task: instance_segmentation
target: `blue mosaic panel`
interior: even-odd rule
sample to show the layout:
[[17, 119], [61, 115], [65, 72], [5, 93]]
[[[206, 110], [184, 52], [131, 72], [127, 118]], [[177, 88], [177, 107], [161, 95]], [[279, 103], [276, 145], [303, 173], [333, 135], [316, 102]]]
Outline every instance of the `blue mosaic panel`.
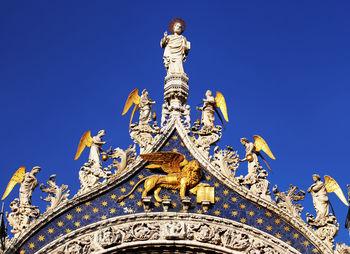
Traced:
[[[141, 200], [141, 196], [143, 191], [143, 183], [139, 185], [131, 195], [118, 204], [117, 198], [128, 193], [142, 179], [147, 176], [155, 174], [161, 174], [160, 172], [143, 168], [130, 178], [109, 192], [71, 209], [64, 214], [53, 220], [43, 227], [22, 246], [20, 253], [23, 254], [33, 253], [57, 238], [81, 227], [106, 219], [127, 214], [140, 213], [144, 212]], [[201, 181], [215, 187], [215, 203], [209, 210], [207, 214], [236, 221], [254, 227], [267, 233], [285, 242], [293, 247], [303, 253], [318, 253], [317, 248], [310, 243], [303, 235], [275, 214], [263, 208], [258, 205], [246, 200], [217, 181], [215, 176], [211, 175], [203, 169], [203, 177]], [[185, 155], [188, 161], [194, 160], [175, 131], [167, 141], [160, 151], [174, 151]], [[171, 206], [168, 211], [175, 212], [181, 212], [182, 206], [178, 191], [163, 188], [160, 193], [161, 198], [171, 198]], [[195, 202], [196, 198], [193, 194], [187, 193], [193, 202], [189, 212], [196, 213], [203, 213], [201, 205]], [[163, 211], [161, 203], [156, 202], [153, 197], [151, 208], [152, 212], [159, 212]]]

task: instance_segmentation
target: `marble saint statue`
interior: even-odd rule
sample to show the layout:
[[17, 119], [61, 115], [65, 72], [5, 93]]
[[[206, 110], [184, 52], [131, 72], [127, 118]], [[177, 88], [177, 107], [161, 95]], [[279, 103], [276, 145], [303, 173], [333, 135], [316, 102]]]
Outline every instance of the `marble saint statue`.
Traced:
[[164, 53], [163, 57], [164, 65], [166, 69], [168, 75], [171, 74], [184, 74], [183, 63], [186, 59], [190, 48], [190, 42], [186, 40], [186, 37], [182, 36], [184, 29], [184, 22], [179, 19], [174, 19], [169, 26], [170, 30], [173, 34], [168, 36], [167, 32], [164, 33], [164, 37], [161, 40], [160, 44], [163, 49], [164, 47]]

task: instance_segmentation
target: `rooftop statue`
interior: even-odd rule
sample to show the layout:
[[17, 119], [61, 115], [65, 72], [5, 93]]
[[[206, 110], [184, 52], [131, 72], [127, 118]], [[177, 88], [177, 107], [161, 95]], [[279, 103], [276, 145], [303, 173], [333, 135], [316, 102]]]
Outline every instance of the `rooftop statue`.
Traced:
[[222, 126], [219, 125], [215, 126], [215, 111], [220, 119], [222, 124], [225, 125], [217, 109], [219, 107], [226, 121], [228, 122], [228, 118], [226, 104], [224, 96], [219, 92], [216, 93], [216, 97], [214, 98], [211, 91], [207, 90], [206, 94], [206, 98], [203, 99], [203, 107], [197, 107], [198, 110], [202, 111], [201, 121], [197, 120], [192, 128], [192, 133], [197, 136], [193, 141], [197, 147], [202, 153], [205, 157], [209, 157], [210, 147], [215, 144], [220, 140], [222, 134]]
[[169, 29], [172, 35], [168, 35], [166, 30], [163, 37], [160, 42], [160, 46], [164, 49], [163, 61], [168, 75], [171, 74], [184, 74], [183, 63], [186, 59], [190, 48], [190, 43], [185, 37], [181, 35], [185, 29], [185, 23], [182, 19], [176, 18], [171, 21], [169, 25]]
[[315, 230], [316, 235], [326, 243], [329, 247], [329, 248], [333, 249], [334, 245], [334, 237], [336, 236], [339, 229], [339, 224], [336, 218], [333, 214], [329, 212], [329, 208], [330, 204], [327, 194], [333, 192], [337, 195], [344, 204], [348, 206], [349, 205], [339, 185], [334, 179], [329, 176], [324, 176], [325, 183], [322, 182], [320, 176], [315, 173], [312, 177], [314, 182], [307, 191], [311, 194], [313, 198], [313, 202], [316, 213], [316, 219], [313, 214], [306, 213], [306, 219], [307, 223]]
[[215, 113], [216, 111], [218, 115], [223, 125], [224, 125], [224, 123], [220, 115], [217, 111], [217, 108], [220, 108], [225, 120], [228, 122], [227, 108], [224, 96], [219, 92], [216, 93], [216, 97], [214, 98], [211, 91], [207, 90], [206, 94], [206, 98], [202, 99], [204, 103], [202, 107], [197, 107], [201, 112], [202, 110], [201, 124], [203, 124], [203, 130], [207, 130], [209, 131], [215, 127]]
[[311, 194], [313, 198], [313, 204], [317, 215], [314, 221], [317, 224], [322, 223], [320, 222], [326, 219], [324, 218], [327, 218], [329, 214], [329, 202], [326, 190], [325, 185], [321, 180], [320, 176], [316, 174], [315, 173], [312, 177], [314, 184], [313, 184], [308, 188], [307, 192], [311, 193]]
[[82, 136], [79, 143], [75, 158], [76, 161], [80, 156], [85, 147], [90, 147], [89, 159], [87, 163], [86, 163], [80, 168], [79, 175], [79, 179], [81, 183], [81, 188], [78, 193], [79, 194], [85, 193], [93, 188], [100, 183], [101, 178], [106, 179], [110, 177], [111, 172], [103, 170], [101, 160], [101, 152], [103, 152], [102, 146], [107, 142], [102, 141], [102, 138], [105, 134], [105, 130], [100, 130], [96, 136], [91, 137], [91, 131], [85, 132]]
[[22, 166], [15, 172], [10, 181], [6, 189], [2, 199], [6, 198], [10, 193], [15, 185], [19, 182], [21, 184], [19, 192], [19, 198], [16, 198], [11, 202], [10, 207], [12, 211], [10, 214], [6, 213], [6, 216], [10, 224], [14, 228], [10, 231], [17, 237], [30, 225], [32, 217], [34, 219], [38, 217], [40, 213], [38, 207], [31, 205], [31, 201], [33, 190], [39, 185], [35, 176], [41, 169], [40, 167], [34, 167], [31, 171], [26, 173], [25, 171], [26, 167]]
[[100, 130], [96, 136], [92, 137], [91, 136], [91, 131], [88, 131], [83, 134], [80, 140], [76, 154], [75, 159], [76, 160], [79, 158], [82, 152], [85, 148], [86, 147], [90, 147], [89, 160], [89, 166], [92, 168], [101, 168], [102, 170], [102, 166], [100, 156], [100, 152], [102, 151], [102, 147], [106, 142], [102, 142], [102, 138], [105, 134], [105, 130]]
[[[122, 115], [125, 115], [133, 104], [134, 106], [130, 119], [129, 128], [130, 135], [134, 142], [139, 144], [141, 151], [146, 149], [153, 144], [154, 140], [153, 136], [158, 134], [160, 129], [157, 122], [155, 112], [152, 116], [152, 105], [155, 104], [155, 101], [148, 97], [148, 92], [145, 88], [142, 93], [140, 97], [138, 93], [139, 89], [134, 89], [129, 95], [126, 102], [123, 110]], [[132, 123], [133, 117], [136, 110], [140, 111], [139, 119], [139, 123]], [[152, 119], [154, 120], [152, 127], [151, 125]]]
[[334, 179], [326, 175], [324, 176], [325, 182], [324, 184], [321, 180], [321, 178], [317, 173], [312, 176], [314, 182], [307, 191], [312, 195], [313, 199], [313, 203], [316, 213], [316, 218], [311, 218], [311, 216], [308, 216], [308, 221], [310, 225], [321, 226], [325, 225], [330, 214], [329, 211], [329, 200], [327, 194], [328, 193], [334, 192], [338, 197], [345, 205], [349, 206], [349, 205], [339, 185]]
[[14, 187], [17, 183], [22, 184], [20, 185], [19, 196], [19, 202], [21, 206], [31, 206], [31, 199], [33, 190], [39, 185], [35, 176], [41, 169], [40, 167], [34, 167], [31, 171], [26, 173], [25, 171], [26, 167], [22, 166], [16, 171], [10, 180], [8, 184], [2, 199], [3, 200], [8, 196]]
[[249, 188], [254, 184], [258, 182], [258, 172], [262, 170], [262, 168], [260, 165], [258, 157], [259, 156], [262, 158], [270, 170], [271, 170], [265, 159], [263, 157], [259, 151], [262, 150], [267, 154], [270, 158], [275, 159], [275, 158], [272, 153], [267, 144], [263, 138], [257, 135], [254, 135], [255, 143], [249, 142], [247, 138], [241, 138], [241, 144], [246, 147], [246, 154], [244, 159], [240, 159], [239, 161], [241, 162], [248, 161], [248, 173], [242, 180], [242, 184], [244, 185], [248, 185]]
[[139, 125], [148, 125], [150, 121], [151, 123], [152, 117], [152, 105], [156, 103], [148, 97], [148, 92], [145, 88], [142, 92], [141, 96], [138, 95], [138, 89], [134, 89], [129, 95], [126, 102], [123, 110], [122, 115], [125, 115], [133, 104], [134, 106], [130, 120], [130, 124], [129, 125], [131, 126], [132, 121], [134, 114], [137, 109], [140, 110], [139, 121]]

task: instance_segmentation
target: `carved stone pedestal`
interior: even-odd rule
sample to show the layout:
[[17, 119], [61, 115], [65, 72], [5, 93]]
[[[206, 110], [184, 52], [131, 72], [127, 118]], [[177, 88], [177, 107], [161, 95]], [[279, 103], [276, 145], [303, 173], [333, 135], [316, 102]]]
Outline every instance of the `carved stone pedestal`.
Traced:
[[183, 74], [170, 74], [165, 77], [164, 92], [164, 100], [168, 102], [169, 106], [175, 109], [179, 109], [180, 111], [181, 106], [186, 103], [188, 96], [189, 89], [187, 76]]
[[167, 212], [171, 204], [171, 200], [169, 199], [163, 199], [162, 201], [163, 211], [166, 212]]
[[143, 207], [145, 212], [151, 212], [150, 207], [151, 201], [151, 197], [149, 196], [142, 198]]
[[183, 210], [182, 208], [183, 212], [187, 213], [189, 208], [191, 204], [191, 199], [189, 197], [185, 197], [181, 199], [182, 204], [183, 208]]
[[211, 203], [210, 200], [202, 200], [201, 202], [202, 208], [204, 213], [207, 213], [209, 209]]

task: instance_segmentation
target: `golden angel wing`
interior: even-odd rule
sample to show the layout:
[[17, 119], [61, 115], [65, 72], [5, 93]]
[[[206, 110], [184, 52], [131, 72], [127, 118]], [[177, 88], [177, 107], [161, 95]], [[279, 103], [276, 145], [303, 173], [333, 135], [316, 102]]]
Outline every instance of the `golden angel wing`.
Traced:
[[349, 205], [340, 187], [336, 181], [331, 177], [327, 175], [324, 176], [325, 182], [325, 187], [327, 192], [329, 193], [334, 192], [343, 203], [347, 206], [349, 206]]
[[185, 159], [185, 156], [179, 153], [173, 152], [156, 152], [154, 153], [144, 154], [140, 154], [141, 158], [154, 164], [147, 165], [147, 168], [160, 168], [165, 172], [169, 174], [172, 173], [176, 173], [181, 171], [180, 167], [180, 163]]
[[263, 138], [257, 135], [255, 135], [253, 136], [255, 141], [254, 145], [257, 151], [263, 150], [270, 158], [275, 160], [275, 158], [271, 151], [269, 147]]
[[85, 148], [86, 146], [91, 147], [92, 143], [91, 131], [86, 131], [82, 136], [80, 140], [76, 154], [74, 160], [76, 160], [78, 159]]
[[23, 180], [24, 174], [25, 176], [25, 171], [26, 167], [24, 166], [22, 166], [14, 173], [8, 184], [1, 200], [4, 200], [10, 193], [14, 187], [17, 183], [21, 183]]
[[129, 95], [126, 102], [123, 110], [122, 115], [125, 115], [133, 104], [138, 105], [140, 102], [140, 96], [138, 94], [138, 89], [134, 89]]
[[215, 101], [216, 107], [220, 108], [221, 111], [223, 115], [225, 120], [228, 122], [229, 122], [228, 117], [226, 104], [224, 96], [219, 92], [216, 93]]

